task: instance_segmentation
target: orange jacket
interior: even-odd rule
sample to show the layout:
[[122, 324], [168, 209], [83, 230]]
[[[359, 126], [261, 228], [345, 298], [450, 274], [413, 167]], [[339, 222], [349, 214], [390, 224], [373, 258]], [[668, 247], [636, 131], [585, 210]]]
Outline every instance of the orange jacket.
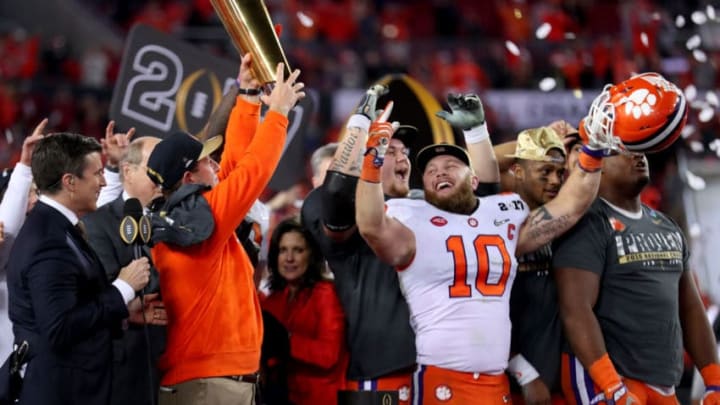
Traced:
[[345, 342], [345, 321], [343, 311], [333, 283], [328, 281], [320, 281], [311, 288], [300, 290], [292, 302], [288, 302], [288, 287], [261, 300], [263, 308], [277, 318], [286, 328], [290, 334], [290, 352], [291, 360], [288, 370], [288, 384], [290, 400], [296, 405], [327, 404], [332, 405], [337, 404], [337, 391], [345, 388], [345, 378], [348, 362], [348, 355]]
[[189, 248], [182, 248], [161, 244], [155, 246], [152, 251], [154, 262], [160, 273], [161, 289], [168, 316], [167, 347], [159, 365], [164, 374], [161, 385], [171, 385], [197, 378], [255, 373], [258, 369], [262, 336], [262, 320], [260, 307], [253, 280], [253, 268], [235, 233], [251, 206], [267, 185], [279, 161], [284, 145], [288, 121], [286, 117], [272, 111], [268, 112], [262, 124], [258, 125], [260, 106], [238, 98], [229, 121], [219, 175], [220, 182], [213, 188], [203, 194], [212, 209], [216, 229], [207, 241]]

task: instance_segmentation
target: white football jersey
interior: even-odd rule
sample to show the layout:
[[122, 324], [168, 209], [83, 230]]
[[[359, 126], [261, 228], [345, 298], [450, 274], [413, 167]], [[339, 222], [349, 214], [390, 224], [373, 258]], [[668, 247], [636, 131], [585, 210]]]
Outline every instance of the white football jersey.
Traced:
[[479, 207], [470, 215], [460, 215], [441, 210], [423, 200], [395, 199], [387, 201], [387, 214], [395, 218], [413, 231], [416, 239], [416, 253], [410, 265], [398, 271], [401, 289], [409, 306], [412, 326], [416, 334], [417, 360], [419, 364], [435, 366], [458, 371], [498, 374], [506, 368], [509, 354], [511, 325], [509, 317], [509, 298], [517, 267], [516, 250], [519, 228], [529, 214], [529, 208], [516, 193], [481, 197]]

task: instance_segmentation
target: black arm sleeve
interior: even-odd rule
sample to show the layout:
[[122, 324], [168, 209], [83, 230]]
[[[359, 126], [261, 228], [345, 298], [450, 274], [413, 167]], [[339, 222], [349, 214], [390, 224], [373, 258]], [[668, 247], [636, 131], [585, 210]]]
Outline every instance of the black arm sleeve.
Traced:
[[355, 225], [355, 192], [359, 177], [347, 175], [336, 171], [328, 171], [323, 184], [320, 189], [322, 205], [322, 220], [324, 225], [331, 231], [338, 232], [347, 230]]
[[474, 191], [476, 196], [481, 197], [500, 193], [500, 183], [479, 183], [477, 187]]

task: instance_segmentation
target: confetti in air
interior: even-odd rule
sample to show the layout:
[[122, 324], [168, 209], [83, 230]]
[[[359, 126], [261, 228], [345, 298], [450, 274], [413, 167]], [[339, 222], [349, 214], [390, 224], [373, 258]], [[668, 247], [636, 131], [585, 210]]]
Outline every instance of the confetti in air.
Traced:
[[706, 14], [701, 11], [694, 11], [691, 15], [691, 19], [695, 24], [700, 25], [701, 25], [707, 22], [707, 18]]
[[705, 189], [706, 183], [704, 179], [694, 174], [687, 169], [685, 173], [686, 175], [687, 183], [690, 188], [696, 191], [699, 191]]
[[719, 102], [718, 97], [714, 91], [708, 91], [705, 96], [706, 101], [712, 106], [716, 108], [717, 107], [719, 106]]
[[706, 9], [706, 13], [709, 20], [715, 20], [716, 18], [715, 8], [711, 5], [707, 5]]
[[10, 129], [6, 129], [5, 132], [6, 141], [8, 145], [12, 145], [14, 141], [14, 137], [12, 132]]
[[685, 26], [686, 22], [685, 17], [681, 15], [678, 15], [675, 20], [675, 26], [678, 28], [682, 28]]
[[307, 28], [313, 27], [314, 23], [313, 19], [306, 14], [301, 11], [298, 11], [296, 15], [301, 25]]
[[697, 90], [695, 85], [691, 84], [685, 88], [684, 93], [687, 100], [688, 101], [692, 102], [696, 98], [697, 94]]
[[690, 124], [688, 124], [681, 130], [681, 135], [683, 139], [687, 139], [689, 137], [694, 134], [696, 129], [694, 125]]
[[646, 33], [644, 32], [643, 31], [640, 35], [641, 43], [642, 41], [643, 46], [648, 47], [648, 37]]
[[695, 34], [686, 41], [686, 47], [688, 50], [692, 50], [698, 48], [701, 44], [701, 38], [699, 35]]
[[707, 123], [708, 122], [714, 117], [715, 113], [715, 111], [713, 107], [707, 106], [701, 110], [698, 116], [698, 120], [703, 123]]
[[705, 149], [702, 143], [698, 141], [691, 141], [688, 146], [689, 146], [692, 151], [696, 153], [702, 153]]
[[703, 63], [707, 61], [707, 56], [705, 52], [699, 49], [695, 49], [693, 52], [693, 56], [697, 62]]
[[573, 96], [578, 99], [582, 99], [583, 95], [582, 90], [580, 89], [574, 89], [573, 92]]
[[545, 22], [538, 27], [535, 34], [537, 39], [544, 39], [548, 36], [551, 31], [552, 27], [549, 23]]
[[507, 50], [512, 54], [516, 56], [520, 56], [520, 50], [517, 45], [513, 42], [509, 40], [506, 40], [505, 45]]
[[569, 40], [573, 40], [577, 38], [576, 37], [575, 33], [571, 32], [566, 32], [564, 35], [565, 39]]
[[556, 88], [557, 83], [555, 79], [551, 77], [547, 77], [542, 79], [539, 83], [539, 89], [545, 92], [547, 92], [551, 91]]

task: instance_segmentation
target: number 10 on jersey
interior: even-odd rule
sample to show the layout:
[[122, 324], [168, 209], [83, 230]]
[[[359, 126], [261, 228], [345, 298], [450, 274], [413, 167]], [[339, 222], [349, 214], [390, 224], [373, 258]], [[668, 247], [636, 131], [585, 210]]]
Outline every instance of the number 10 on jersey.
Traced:
[[[510, 273], [512, 262], [511, 257], [505, 245], [503, 238], [498, 235], [478, 235], [473, 242], [474, 252], [476, 256], [477, 268], [475, 280], [475, 288], [482, 296], [502, 296], [505, 291]], [[473, 273], [468, 268], [466, 251], [462, 235], [452, 235], [446, 241], [446, 250], [452, 254], [454, 265], [454, 277], [453, 282], [449, 287], [449, 298], [466, 298], [472, 296], [472, 289], [468, 281], [468, 272]], [[490, 264], [489, 249], [496, 249], [502, 257], [502, 265]]]

